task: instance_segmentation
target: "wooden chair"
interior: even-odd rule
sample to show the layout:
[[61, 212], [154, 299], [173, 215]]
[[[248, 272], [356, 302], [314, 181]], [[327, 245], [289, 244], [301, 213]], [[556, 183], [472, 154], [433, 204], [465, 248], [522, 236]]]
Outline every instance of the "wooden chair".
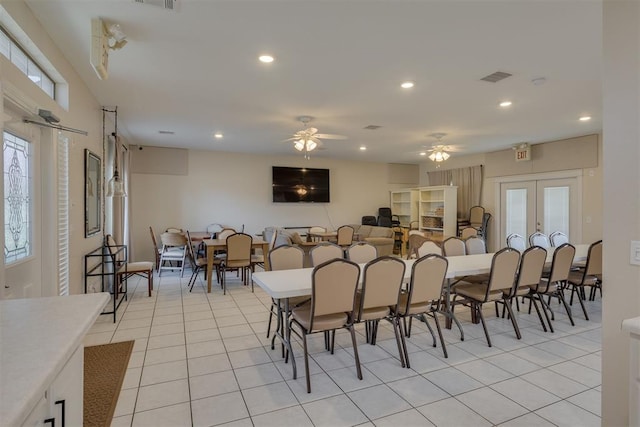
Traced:
[[160, 257], [162, 252], [162, 248], [158, 246], [156, 239], [155, 234], [151, 226], [149, 226], [149, 229], [152, 241], [154, 254], [155, 254], [155, 265], [156, 271], [158, 271], [160, 266]]
[[[343, 328], [350, 331], [358, 379], [363, 380], [354, 328], [354, 309], [355, 295], [359, 280], [360, 270], [358, 265], [350, 261], [342, 259], [333, 259], [315, 267], [312, 274], [312, 291], [310, 303], [293, 309], [290, 324], [291, 331], [302, 339], [303, 343], [307, 392], [311, 392], [311, 378], [309, 370], [309, 358], [307, 344], [307, 335], [319, 332], [325, 332], [325, 347], [332, 350], [335, 337], [335, 330]], [[330, 332], [332, 336], [330, 344], [328, 340]]]
[[[153, 288], [153, 262], [128, 262], [127, 245], [118, 245], [110, 234], [105, 235], [105, 244], [111, 257], [115, 274], [115, 282], [113, 286], [118, 289], [124, 282], [124, 289], [127, 290], [127, 282], [128, 278], [134, 275], [139, 275], [147, 278], [148, 284], [148, 295], [150, 298]], [[114, 290], [114, 294], [118, 294], [118, 290]]]

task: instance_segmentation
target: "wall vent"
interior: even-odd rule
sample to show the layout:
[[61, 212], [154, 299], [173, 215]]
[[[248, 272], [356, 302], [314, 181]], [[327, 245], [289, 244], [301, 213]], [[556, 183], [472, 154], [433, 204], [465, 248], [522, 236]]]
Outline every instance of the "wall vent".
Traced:
[[376, 130], [382, 127], [383, 126], [375, 125], [369, 125], [365, 127], [364, 128], [364, 129], [371, 130]]
[[480, 79], [480, 80], [489, 82], [494, 83], [495, 83], [502, 80], [512, 76], [512, 74], [504, 72], [497, 71]]
[[174, 11], [178, 11], [178, 0], [132, 0], [136, 3], [151, 5], [161, 7], [165, 9]]

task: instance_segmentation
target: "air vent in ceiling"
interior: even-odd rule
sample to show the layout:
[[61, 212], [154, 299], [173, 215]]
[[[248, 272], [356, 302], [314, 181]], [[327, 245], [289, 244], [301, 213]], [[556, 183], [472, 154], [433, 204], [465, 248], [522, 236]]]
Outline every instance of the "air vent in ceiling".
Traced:
[[495, 83], [502, 80], [512, 76], [512, 74], [504, 72], [497, 71], [480, 79], [480, 80], [489, 82], [494, 83]]
[[174, 131], [164, 130], [159, 130], [158, 133], [161, 134], [174, 135], [175, 133]]
[[369, 125], [365, 127], [364, 128], [364, 129], [371, 130], [376, 130], [382, 127], [383, 126], [373, 125]]
[[161, 7], [168, 10], [178, 11], [178, 0], [132, 0], [136, 3], [146, 4]]

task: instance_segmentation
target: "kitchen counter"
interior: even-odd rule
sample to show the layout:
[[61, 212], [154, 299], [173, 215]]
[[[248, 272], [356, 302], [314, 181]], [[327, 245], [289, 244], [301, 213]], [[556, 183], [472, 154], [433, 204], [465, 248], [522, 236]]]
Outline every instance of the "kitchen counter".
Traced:
[[110, 298], [109, 293], [97, 293], [60, 297], [53, 297], [7, 300], [0, 301], [0, 426], [20, 426], [44, 394], [48, 387], [65, 365], [67, 361], [82, 344], [83, 339]]

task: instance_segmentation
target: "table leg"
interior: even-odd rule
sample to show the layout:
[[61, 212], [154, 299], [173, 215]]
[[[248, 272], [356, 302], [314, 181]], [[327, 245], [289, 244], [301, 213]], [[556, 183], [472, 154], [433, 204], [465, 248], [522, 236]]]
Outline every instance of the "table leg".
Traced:
[[270, 266], [268, 254], [269, 250], [269, 243], [265, 243], [263, 244], [262, 245], [262, 249], [264, 261], [264, 270], [266, 271], [270, 271]]
[[214, 259], [214, 247], [212, 246], [207, 246], [207, 255], [206, 253], [207, 259], [207, 292], [211, 294], [212, 282], [213, 261]]
[[283, 312], [284, 321], [283, 325], [285, 329], [285, 336], [284, 341], [291, 359], [292, 366], [293, 372], [293, 379], [297, 379], [297, 373], [295, 357], [292, 350], [291, 339], [291, 333], [290, 324], [287, 320], [287, 316], [289, 312], [289, 297], [284, 299], [285, 306], [284, 313]]

